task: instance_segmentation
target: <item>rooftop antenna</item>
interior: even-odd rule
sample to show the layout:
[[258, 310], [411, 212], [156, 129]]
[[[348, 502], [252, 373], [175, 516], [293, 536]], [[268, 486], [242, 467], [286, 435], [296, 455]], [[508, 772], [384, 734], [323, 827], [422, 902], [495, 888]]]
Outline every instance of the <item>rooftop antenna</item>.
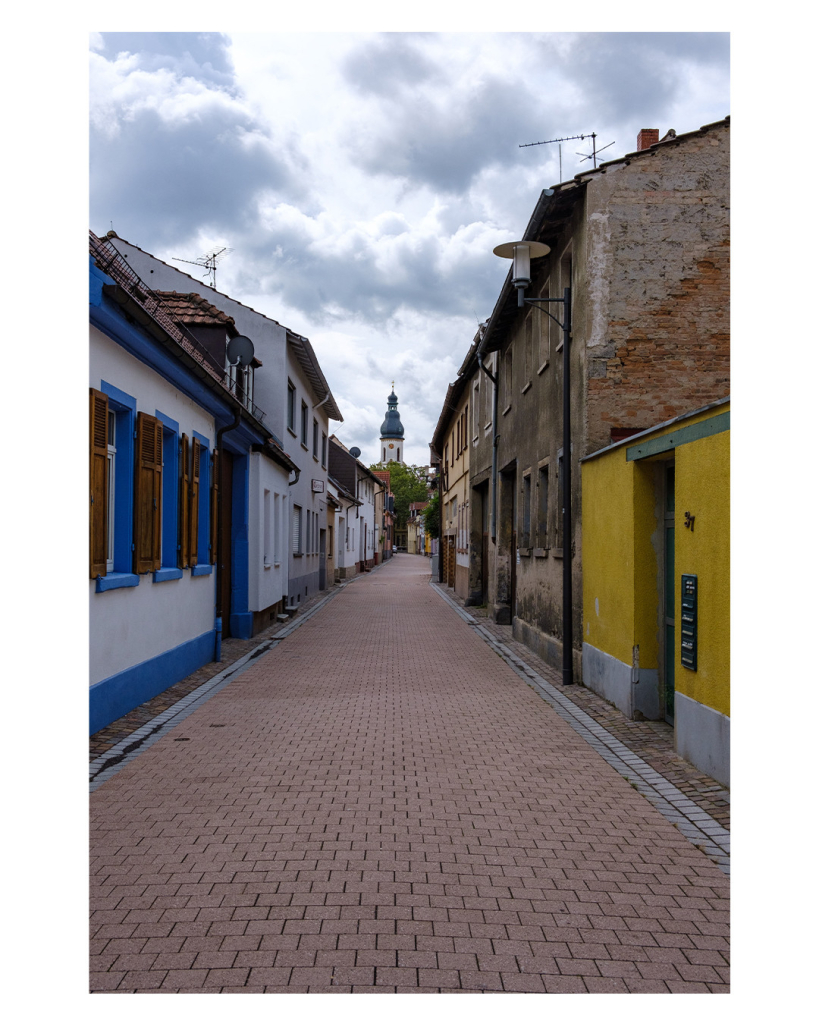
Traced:
[[[601, 151], [596, 149], [596, 133], [590, 133], [574, 136], [558, 138], [525, 144], [520, 144], [519, 148], [555, 143], [580, 139], [592, 138], [592, 154], [577, 154], [586, 159], [593, 159], [595, 169], [597, 166], [597, 153]], [[559, 151], [560, 169], [559, 173], [562, 181], [562, 147], [559, 146]], [[603, 149], [607, 148], [615, 142], [607, 144]]]
[[226, 256], [233, 252], [233, 248], [224, 247], [220, 249], [215, 249], [204, 254], [196, 260], [189, 260], [175, 257], [171, 258], [177, 261], [184, 262], [206, 268], [211, 277], [211, 287], [216, 291], [216, 269], [217, 263]]

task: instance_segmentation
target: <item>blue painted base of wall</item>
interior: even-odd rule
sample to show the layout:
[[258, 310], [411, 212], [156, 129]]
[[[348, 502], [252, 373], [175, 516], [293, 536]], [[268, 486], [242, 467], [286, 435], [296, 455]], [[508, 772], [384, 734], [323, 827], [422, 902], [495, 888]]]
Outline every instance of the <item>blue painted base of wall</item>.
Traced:
[[232, 613], [230, 616], [230, 624], [231, 636], [240, 639], [250, 639], [253, 634], [253, 612], [242, 612], [240, 613]]
[[114, 675], [91, 686], [89, 696], [90, 736], [141, 704], [161, 693], [199, 668], [213, 660], [215, 647], [215, 631], [211, 630], [164, 653]]

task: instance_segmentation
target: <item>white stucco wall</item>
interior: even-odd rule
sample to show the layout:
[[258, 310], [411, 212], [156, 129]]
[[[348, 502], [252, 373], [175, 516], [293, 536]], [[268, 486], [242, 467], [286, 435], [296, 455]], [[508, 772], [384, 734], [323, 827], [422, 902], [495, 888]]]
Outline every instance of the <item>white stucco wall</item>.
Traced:
[[[193, 577], [184, 569], [182, 579], [154, 583], [152, 574], [141, 575], [138, 586], [96, 593], [96, 580], [89, 580], [90, 620], [90, 684], [95, 683], [200, 636], [214, 627], [215, 574]], [[216, 438], [213, 418], [154, 371], [129, 354], [93, 326], [90, 331], [90, 386], [99, 389], [103, 380], [133, 397], [138, 410], [155, 416], [158, 411], [178, 422], [180, 432], [192, 436], [194, 431], [208, 439], [211, 449]]]
[[[288, 594], [289, 537], [290, 511], [287, 473], [264, 455], [252, 452], [250, 459], [249, 564], [250, 611], [261, 611], [276, 603]], [[267, 513], [265, 512], [266, 498], [267, 491]]]

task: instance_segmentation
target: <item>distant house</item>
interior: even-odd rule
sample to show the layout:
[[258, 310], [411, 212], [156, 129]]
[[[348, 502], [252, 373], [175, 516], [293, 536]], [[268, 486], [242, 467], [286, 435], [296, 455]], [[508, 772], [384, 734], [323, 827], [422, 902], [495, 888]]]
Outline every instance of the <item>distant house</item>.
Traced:
[[343, 568], [345, 576], [371, 569], [375, 564], [375, 555], [378, 548], [378, 536], [375, 515], [375, 494], [381, 487], [381, 481], [342, 444], [333, 434], [330, 438], [329, 458], [330, 474], [334, 481], [356, 500], [355, 515], [348, 513], [346, 528], [352, 557]]
[[474, 528], [470, 511], [472, 495], [470, 471], [472, 447], [477, 443], [482, 424], [478, 390], [473, 393], [472, 384], [479, 374], [476, 352], [483, 333], [479, 330], [458, 373], [456, 381], [449, 386], [430, 447], [440, 461], [441, 487], [441, 551], [443, 582], [454, 589], [463, 600], [479, 603], [475, 594], [470, 594], [470, 530]]
[[[251, 461], [256, 460], [259, 472], [284, 487], [295, 465], [271, 437], [258, 416], [232, 389], [223, 369], [225, 343], [235, 329], [229, 321], [200, 308], [203, 330], [212, 331], [210, 347], [184, 325], [188, 315], [166, 304], [132, 270], [111, 245], [90, 234], [89, 354], [90, 414], [90, 728], [93, 733], [215, 658], [224, 619], [248, 610], [252, 601], [247, 550], [247, 501]], [[217, 581], [234, 591], [232, 603], [221, 604]], [[228, 460], [234, 465], [232, 475], [224, 472]], [[221, 338], [222, 356], [218, 356], [217, 338]]]

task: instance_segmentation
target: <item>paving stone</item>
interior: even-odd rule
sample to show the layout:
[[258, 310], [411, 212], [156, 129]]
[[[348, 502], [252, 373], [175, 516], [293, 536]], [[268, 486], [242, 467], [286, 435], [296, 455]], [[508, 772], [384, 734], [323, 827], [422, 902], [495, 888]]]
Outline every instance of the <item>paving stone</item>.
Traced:
[[[92, 905], [107, 908], [95, 939], [91, 991], [170, 992], [619, 992], [724, 991], [727, 983], [728, 878], [676, 828], [486, 643], [429, 582], [426, 560], [404, 554], [338, 592], [169, 731], [108, 777], [91, 795]], [[609, 707], [576, 688], [565, 704], [634, 747], [633, 753], [662, 774], [666, 765], [675, 788], [685, 779], [719, 803], [713, 780], [698, 783], [663, 745], [669, 737], [653, 723], [618, 724]], [[121, 909], [138, 914], [123, 923]], [[522, 665], [531, 655], [515, 649]]]

